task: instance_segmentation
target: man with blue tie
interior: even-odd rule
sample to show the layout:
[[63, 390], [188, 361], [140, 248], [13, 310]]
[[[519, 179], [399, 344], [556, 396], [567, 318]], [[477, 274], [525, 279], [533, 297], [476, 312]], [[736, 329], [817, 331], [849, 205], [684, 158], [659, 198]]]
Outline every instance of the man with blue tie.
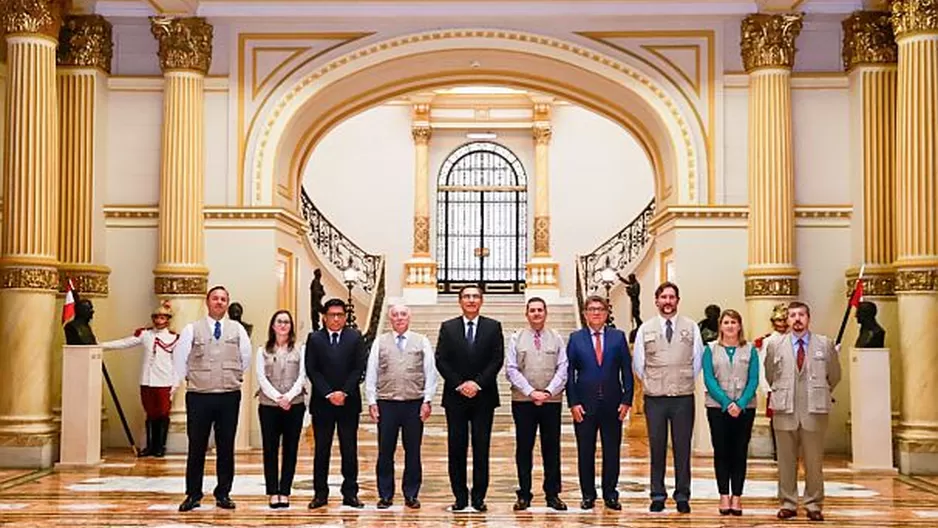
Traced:
[[621, 510], [617, 488], [620, 466], [620, 453], [623, 423], [632, 404], [633, 394], [633, 380], [631, 368], [631, 358], [625, 334], [607, 324], [609, 313], [608, 302], [602, 297], [593, 295], [587, 298], [583, 306], [588, 326], [570, 335], [567, 347], [568, 372], [567, 397], [573, 419], [577, 442], [579, 479], [582, 496], [581, 509], [588, 510], [593, 508], [597, 497], [595, 482], [595, 455], [597, 430], [601, 436], [602, 446], [602, 496], [607, 509]]

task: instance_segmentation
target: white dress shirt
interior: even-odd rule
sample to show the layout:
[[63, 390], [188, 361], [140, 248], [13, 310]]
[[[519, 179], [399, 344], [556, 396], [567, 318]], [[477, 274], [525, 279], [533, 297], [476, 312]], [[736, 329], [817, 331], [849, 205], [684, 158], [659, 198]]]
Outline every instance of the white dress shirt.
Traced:
[[[182, 381], [186, 379], [188, 371], [188, 357], [191, 350], [194, 332], [193, 328], [195, 324], [207, 323], [212, 330], [215, 326], [216, 320], [206, 316], [203, 320], [186, 325], [181, 334], [173, 354], [174, 369], [176, 373], [175, 387]], [[225, 318], [219, 321], [222, 325], [222, 335], [224, 335], [224, 329], [227, 325], [236, 324], [239, 332], [239, 348], [243, 372], [249, 369], [251, 362], [251, 343], [246, 331], [241, 324]]]
[[173, 353], [174, 348], [178, 343], [179, 335], [172, 332], [167, 328], [160, 330], [153, 328], [142, 330], [129, 337], [121, 339], [104, 342], [99, 345], [105, 350], [133, 348], [142, 345], [144, 350], [141, 368], [140, 385], [151, 387], [171, 387], [175, 385], [175, 377]]
[[[255, 364], [255, 371], [260, 388], [264, 395], [276, 402], [284, 395], [287, 400], [291, 400], [301, 393], [304, 387], [306, 378], [305, 369], [305, 359], [304, 346], [297, 344], [294, 349], [299, 351], [299, 369], [297, 379], [291, 387], [286, 393], [282, 394], [273, 386], [267, 377], [265, 366], [265, 347], [262, 346], [257, 349]], [[274, 353], [277, 354], [290, 352], [284, 347], [277, 347]]]
[[[400, 343], [401, 348], [405, 348], [411, 339], [417, 340], [423, 353], [423, 367], [425, 379], [424, 386], [424, 402], [431, 402], [437, 389], [437, 373], [435, 365], [435, 355], [429, 340], [425, 335], [409, 331], [402, 334], [393, 333], [396, 344], [398, 335], [403, 335], [404, 339]], [[365, 385], [366, 399], [369, 405], [377, 405], [377, 384], [379, 360], [380, 337], [373, 342], [369, 355], [366, 368]]]
[[[670, 318], [665, 318], [659, 315], [643, 323], [637, 332], [632, 351], [632, 364], [634, 372], [639, 379], [644, 381], [645, 367], [644, 331], [652, 325], [658, 325], [662, 336], [666, 335], [667, 321], [672, 320], [672, 330], [676, 332], [676, 325], [674, 324], [679, 315], [675, 314]], [[693, 370], [695, 379], [701, 370], [704, 346], [698, 325], [693, 321], [688, 319], [693, 329]]]

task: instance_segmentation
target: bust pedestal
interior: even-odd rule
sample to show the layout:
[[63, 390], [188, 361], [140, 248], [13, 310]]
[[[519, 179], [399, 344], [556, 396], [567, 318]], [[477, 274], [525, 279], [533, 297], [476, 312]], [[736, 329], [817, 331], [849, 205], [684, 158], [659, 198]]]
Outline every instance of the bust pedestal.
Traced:
[[60, 439], [60, 458], [57, 468], [79, 468], [93, 466], [101, 463], [102, 348], [95, 345], [66, 345], [63, 349], [62, 390], [62, 409]]
[[893, 462], [890, 373], [890, 354], [888, 348], [855, 348], [851, 350], [850, 363], [851, 401], [851, 424], [852, 460], [850, 467], [855, 470], [896, 473]]

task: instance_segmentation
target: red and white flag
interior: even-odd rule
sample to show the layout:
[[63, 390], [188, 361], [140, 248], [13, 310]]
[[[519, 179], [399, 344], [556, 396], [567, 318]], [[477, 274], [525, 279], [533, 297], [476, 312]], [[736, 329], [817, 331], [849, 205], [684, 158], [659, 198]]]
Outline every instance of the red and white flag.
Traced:
[[63, 325], [73, 319], [75, 315], [75, 309], [76, 297], [71, 279], [69, 278], [66, 282], [66, 289], [62, 315], [62, 323]]

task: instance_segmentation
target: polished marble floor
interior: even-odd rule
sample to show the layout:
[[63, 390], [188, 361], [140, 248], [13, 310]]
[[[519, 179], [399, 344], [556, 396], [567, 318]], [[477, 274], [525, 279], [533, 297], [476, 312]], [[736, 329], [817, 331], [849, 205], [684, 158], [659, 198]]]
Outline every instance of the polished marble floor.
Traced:
[[[494, 435], [488, 513], [451, 513], [445, 510], [451, 500], [446, 472], [445, 431], [439, 424], [429, 425], [424, 443], [424, 484], [421, 492], [422, 510], [404, 510], [399, 493], [394, 507], [384, 511], [375, 510], [375, 426], [363, 423], [360, 434], [361, 499], [367, 504], [362, 512], [340, 506], [338, 460], [333, 460], [330, 507], [310, 513], [305, 507], [310, 498], [312, 457], [308, 436], [303, 442], [292, 509], [271, 510], [266, 506], [260, 453], [238, 454], [235, 484], [232, 495], [238, 506], [235, 512], [216, 510], [209, 500], [201, 509], [182, 515], [175, 510], [182, 498], [185, 455], [171, 455], [163, 459], [134, 459], [128, 451], [111, 450], [99, 468], [77, 472], [0, 470], [0, 526], [96, 526], [203, 527], [209, 526], [406, 527], [481, 527], [681, 526], [704, 527], [727, 526], [771, 526], [779, 524], [775, 519], [775, 464], [770, 460], [751, 460], [743, 518], [728, 518], [717, 515], [717, 498], [710, 458], [698, 457], [693, 460], [692, 515], [675, 514], [672, 502], [663, 514], [647, 513], [648, 476], [647, 445], [639, 424], [634, 425], [622, 449], [623, 461], [619, 487], [624, 507], [620, 513], [598, 507], [590, 513], [580, 511], [572, 427], [565, 425], [563, 441], [563, 496], [571, 507], [568, 512], [554, 512], [544, 507], [542, 496], [537, 492], [534, 506], [526, 513], [513, 513], [515, 479], [513, 434], [508, 425], [497, 426]], [[938, 478], [869, 475], [853, 473], [844, 459], [829, 459], [826, 465], [827, 499], [825, 512], [829, 526], [938, 526]], [[803, 513], [797, 520], [781, 523], [787, 526], [808, 525]], [[208, 495], [215, 481], [210, 475], [205, 484]], [[535, 468], [535, 483], [540, 481], [540, 472]], [[403, 466], [398, 459], [398, 477]]]

